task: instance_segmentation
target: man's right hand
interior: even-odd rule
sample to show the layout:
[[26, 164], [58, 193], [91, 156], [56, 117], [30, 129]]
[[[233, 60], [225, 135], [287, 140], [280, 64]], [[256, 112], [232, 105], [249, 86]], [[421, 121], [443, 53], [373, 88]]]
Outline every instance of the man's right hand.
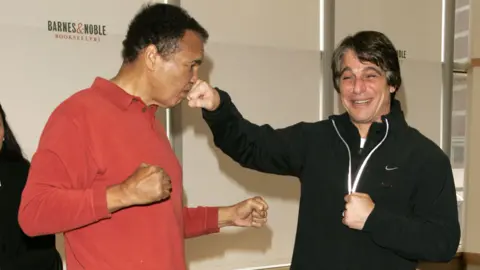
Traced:
[[128, 199], [132, 205], [138, 205], [147, 204], [163, 200], [169, 197], [172, 187], [170, 178], [162, 168], [155, 166], [145, 164], [141, 164], [133, 174], [122, 183], [122, 185]]
[[188, 101], [188, 105], [193, 108], [203, 108], [209, 111], [213, 111], [217, 109], [220, 104], [220, 97], [218, 91], [210, 86], [209, 84], [201, 80], [197, 80], [196, 82], [190, 91], [187, 97]]
[[109, 209], [112, 213], [126, 207], [137, 205], [143, 205], [158, 202], [169, 198], [172, 188], [170, 178], [162, 168], [153, 165], [141, 164], [132, 175], [128, 177], [125, 181], [117, 185], [112, 186], [107, 189], [107, 204]]

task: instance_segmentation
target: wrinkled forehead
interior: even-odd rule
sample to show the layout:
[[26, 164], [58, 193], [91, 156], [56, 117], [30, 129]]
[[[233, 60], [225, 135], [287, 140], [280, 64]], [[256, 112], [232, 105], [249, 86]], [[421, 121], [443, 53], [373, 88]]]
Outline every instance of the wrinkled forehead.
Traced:
[[385, 72], [379, 67], [375, 65], [371, 65], [371, 66], [358, 67], [354, 67], [344, 66], [341, 70], [340, 74], [352, 73], [355, 74], [360, 74], [375, 73], [381, 75], [385, 74]]
[[179, 46], [177, 56], [183, 60], [190, 61], [201, 61], [204, 56], [204, 42], [198, 34], [192, 31], [186, 31], [184, 36], [179, 42]]
[[349, 71], [354, 72], [375, 71], [383, 73], [382, 68], [373, 62], [369, 61], [369, 57], [366, 55], [359, 55], [354, 51], [348, 48], [344, 53], [341, 59], [340, 68], [340, 72]]
[[351, 65], [345, 64], [347, 65], [342, 65], [342, 67], [340, 71], [340, 75], [350, 74], [359, 75], [371, 74], [373, 73], [379, 75], [384, 75], [385, 73], [380, 67], [374, 64], [369, 62], [366, 62], [359, 65]]

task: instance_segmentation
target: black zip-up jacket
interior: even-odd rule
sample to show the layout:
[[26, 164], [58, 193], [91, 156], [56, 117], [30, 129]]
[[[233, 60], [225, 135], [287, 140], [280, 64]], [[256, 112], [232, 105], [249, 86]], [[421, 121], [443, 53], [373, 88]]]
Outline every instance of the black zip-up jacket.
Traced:
[[55, 235], [50, 235], [35, 237], [28, 237], [21, 229], [18, 222], [18, 211], [22, 194], [27, 178], [30, 165], [28, 161], [8, 161], [3, 158], [0, 151], [0, 270], [61, 270], [63, 267], [60, 255], [55, 247]]
[[[382, 117], [382, 122], [372, 124], [364, 147], [360, 152], [360, 134], [346, 114], [332, 116], [327, 120], [311, 123], [302, 122], [285, 128], [275, 129], [268, 125], [256, 125], [243, 118], [234, 105], [226, 92], [218, 89], [221, 100], [220, 106], [213, 112], [202, 110], [203, 116], [212, 131], [215, 145], [230, 157], [244, 167], [267, 173], [294, 176], [300, 178], [301, 192], [297, 231], [291, 266], [291, 270], [414, 270], [418, 261], [450, 261], [458, 249], [460, 236], [455, 187], [449, 159], [438, 146], [415, 129], [407, 125], [399, 102], [393, 99], [390, 113]], [[355, 192], [368, 193], [376, 205], [361, 230], [350, 229], [342, 223], [342, 213], [345, 207], [344, 197], [348, 192], [349, 166], [353, 183], [357, 175], [361, 175]]]

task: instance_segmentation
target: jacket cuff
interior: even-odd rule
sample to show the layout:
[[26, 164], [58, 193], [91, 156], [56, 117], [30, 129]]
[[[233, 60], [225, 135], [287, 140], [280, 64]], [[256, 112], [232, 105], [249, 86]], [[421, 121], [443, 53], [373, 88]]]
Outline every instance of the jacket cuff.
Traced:
[[368, 232], [374, 232], [379, 228], [385, 228], [385, 221], [392, 220], [392, 214], [381, 207], [375, 204], [374, 208], [368, 217], [364, 225], [363, 230], [363, 231]]
[[104, 186], [98, 186], [93, 188], [92, 201], [92, 205], [95, 219], [100, 220], [106, 218], [110, 218], [111, 214], [108, 209], [107, 200], [107, 194], [106, 187]]
[[208, 110], [202, 108], [202, 113], [204, 118], [208, 119], [212, 117], [215, 117], [222, 114], [228, 106], [226, 106], [224, 105], [231, 102], [231, 98], [229, 94], [226, 92], [216, 87], [215, 88], [219, 95], [220, 99], [220, 103], [216, 110], [212, 111], [208, 111]]
[[205, 231], [208, 233], [215, 233], [220, 231], [218, 223], [219, 222], [218, 217], [219, 208], [217, 207], [205, 207], [205, 217], [206, 215], [205, 222]]

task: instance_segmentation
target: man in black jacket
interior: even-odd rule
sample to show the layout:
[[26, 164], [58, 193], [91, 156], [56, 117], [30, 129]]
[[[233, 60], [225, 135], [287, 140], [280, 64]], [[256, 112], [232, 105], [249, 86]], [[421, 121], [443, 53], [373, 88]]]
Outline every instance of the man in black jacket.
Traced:
[[188, 96], [190, 106], [203, 108], [203, 116], [213, 133], [215, 145], [234, 160], [245, 167], [267, 173], [299, 177], [301, 184], [301, 196], [297, 231], [291, 269], [296, 270], [324, 269], [329, 270], [414, 270], [418, 261], [449, 261], [455, 255], [460, 238], [455, 189], [451, 166], [448, 158], [438, 146], [406, 123], [400, 104], [394, 97], [401, 84], [400, 67], [395, 47], [384, 34], [373, 31], [363, 31], [344, 39], [334, 52], [332, 66], [334, 86], [347, 112], [341, 115], [330, 116], [328, 120], [311, 123], [302, 122], [285, 128], [275, 129], [268, 125], [259, 126], [243, 118], [226, 92], [212, 88], [204, 82], [198, 81]]

